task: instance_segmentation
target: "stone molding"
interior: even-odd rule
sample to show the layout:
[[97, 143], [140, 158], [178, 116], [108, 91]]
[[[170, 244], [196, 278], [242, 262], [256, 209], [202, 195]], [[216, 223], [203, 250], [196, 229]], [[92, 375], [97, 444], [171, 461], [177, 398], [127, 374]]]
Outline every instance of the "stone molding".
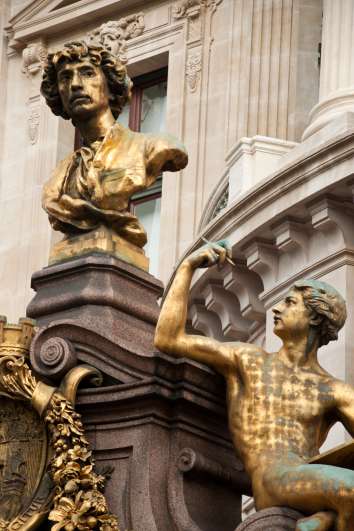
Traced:
[[[51, 35], [56, 35], [62, 31], [67, 31], [69, 24], [74, 34], [83, 25], [83, 16], [86, 24], [88, 20], [103, 19], [108, 20], [113, 15], [117, 13], [117, 3], [122, 4], [116, 0], [106, 0], [104, 3], [100, 2], [78, 2], [70, 3], [58, 9], [56, 0], [43, 1], [34, 0], [10, 19], [8, 24], [5, 29], [9, 42], [9, 47], [16, 50], [22, 49], [25, 44], [34, 40], [39, 34], [46, 35], [47, 40], [50, 40]], [[124, 7], [126, 11], [131, 11], [136, 5], [136, 0], [124, 0]], [[118, 11], [122, 10], [121, 4]]]
[[244, 137], [239, 140], [231, 150], [227, 153], [225, 161], [225, 170], [217, 185], [213, 190], [206, 203], [206, 207], [201, 217], [199, 228], [199, 232], [203, 230], [212, 220], [241, 194], [268, 175], [278, 167], [281, 162], [282, 157], [299, 144], [299, 143], [258, 135], [251, 138]]
[[183, 17], [193, 18], [199, 15], [202, 8], [210, 8], [214, 12], [217, 8], [217, 6], [224, 0], [181, 0], [178, 2], [176, 2], [172, 9], [173, 18], [178, 19], [185, 18]]
[[123, 64], [127, 64], [127, 41], [135, 37], [142, 35], [145, 28], [144, 15], [143, 11], [138, 13], [133, 14], [115, 21], [113, 20], [104, 23], [93, 31], [88, 34], [88, 43], [93, 44], [104, 45], [114, 55], [119, 57]]
[[250, 138], [246, 137], [241, 138], [229, 152], [226, 158], [227, 163], [230, 169], [229, 184], [229, 203], [233, 202], [237, 196], [251, 188], [268, 175], [275, 171], [281, 162], [282, 157], [296, 146], [297, 142], [288, 141], [270, 137], [258, 135]]

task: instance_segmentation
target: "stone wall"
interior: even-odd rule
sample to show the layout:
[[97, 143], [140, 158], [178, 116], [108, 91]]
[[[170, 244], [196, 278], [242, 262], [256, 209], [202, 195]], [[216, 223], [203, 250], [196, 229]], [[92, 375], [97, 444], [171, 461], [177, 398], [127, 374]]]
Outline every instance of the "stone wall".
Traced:
[[[241, 142], [244, 137], [262, 136], [262, 142], [257, 144], [258, 161], [257, 180], [272, 170], [279, 157], [293, 147], [301, 138], [309, 111], [317, 100], [319, 70], [317, 55], [321, 17], [321, 2], [317, 0], [190, 0], [152, 0], [148, 2], [133, 0], [82, 3], [53, 0], [44, 5], [36, 0], [24, 5], [11, 3], [13, 12], [2, 3], [1, 18], [6, 20], [7, 54], [3, 55], [2, 68], [5, 73], [1, 86], [2, 124], [0, 206], [3, 220], [0, 230], [0, 279], [3, 287], [0, 294], [1, 311], [13, 319], [22, 314], [31, 295], [29, 280], [32, 272], [46, 265], [50, 246], [59, 236], [51, 232], [40, 204], [41, 187], [56, 163], [72, 149], [74, 133], [71, 124], [53, 116], [39, 95], [42, 61], [46, 50], [52, 50], [69, 40], [85, 36], [107, 20], [119, 20], [142, 13], [143, 31], [127, 35], [125, 45], [129, 71], [134, 76], [168, 65], [169, 75], [167, 113], [167, 129], [186, 143], [190, 156], [189, 167], [179, 174], [166, 174], [163, 185], [161, 235], [160, 277], [166, 282], [179, 258], [198, 233], [203, 215], [213, 189], [228, 176], [241, 150], [245, 184], [249, 181], [247, 165], [243, 164], [246, 144]], [[235, 193], [240, 192], [238, 171], [234, 168]]]

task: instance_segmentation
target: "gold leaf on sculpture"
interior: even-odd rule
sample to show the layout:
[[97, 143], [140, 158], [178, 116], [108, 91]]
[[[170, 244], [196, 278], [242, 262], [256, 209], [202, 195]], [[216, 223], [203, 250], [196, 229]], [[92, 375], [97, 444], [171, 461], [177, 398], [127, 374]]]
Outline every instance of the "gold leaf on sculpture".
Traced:
[[94, 460], [86, 437], [80, 415], [76, 412], [72, 403], [64, 395], [73, 396], [72, 390], [82, 378], [97, 371], [87, 366], [75, 367], [71, 372], [69, 389], [64, 388], [62, 392], [37, 380], [32, 373], [28, 363], [29, 348], [34, 332], [34, 323], [25, 319], [17, 325], [7, 325], [5, 318], [0, 318], [0, 530], [13, 531], [23, 529], [35, 529], [47, 518], [54, 523], [52, 531], [69, 531], [95, 529], [99, 531], [119, 531], [117, 518], [109, 512], [104, 494], [105, 478], [94, 471]]

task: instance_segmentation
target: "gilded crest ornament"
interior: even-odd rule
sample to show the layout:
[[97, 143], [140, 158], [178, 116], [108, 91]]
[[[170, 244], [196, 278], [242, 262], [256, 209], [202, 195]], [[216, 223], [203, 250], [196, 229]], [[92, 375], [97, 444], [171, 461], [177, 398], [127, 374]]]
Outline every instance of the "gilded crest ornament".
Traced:
[[79, 381], [88, 376], [99, 377], [99, 373], [91, 367], [83, 365], [74, 368], [64, 377], [59, 390], [38, 380], [31, 371], [29, 360], [29, 348], [35, 332], [34, 322], [24, 318], [16, 325], [7, 324], [5, 317], [0, 317], [0, 527], [0, 531], [27, 531], [36, 529], [47, 519], [51, 522], [53, 531], [85, 531], [91, 529], [102, 531], [119, 531], [117, 518], [109, 512], [104, 494], [105, 478], [94, 471], [94, 460], [85, 435], [81, 417], [74, 409], [75, 394]]

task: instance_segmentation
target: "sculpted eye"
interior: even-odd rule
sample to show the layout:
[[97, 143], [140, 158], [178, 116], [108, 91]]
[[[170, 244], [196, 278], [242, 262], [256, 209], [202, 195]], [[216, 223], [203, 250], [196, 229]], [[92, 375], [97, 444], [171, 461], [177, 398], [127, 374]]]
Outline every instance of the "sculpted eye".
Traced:
[[71, 76], [70, 75], [69, 73], [65, 74], [66, 73], [62, 74], [61, 74], [59, 78], [60, 81], [65, 81], [69, 80]]
[[288, 296], [285, 300], [285, 303], [288, 305], [296, 305], [297, 301], [296, 300], [289, 297]]

